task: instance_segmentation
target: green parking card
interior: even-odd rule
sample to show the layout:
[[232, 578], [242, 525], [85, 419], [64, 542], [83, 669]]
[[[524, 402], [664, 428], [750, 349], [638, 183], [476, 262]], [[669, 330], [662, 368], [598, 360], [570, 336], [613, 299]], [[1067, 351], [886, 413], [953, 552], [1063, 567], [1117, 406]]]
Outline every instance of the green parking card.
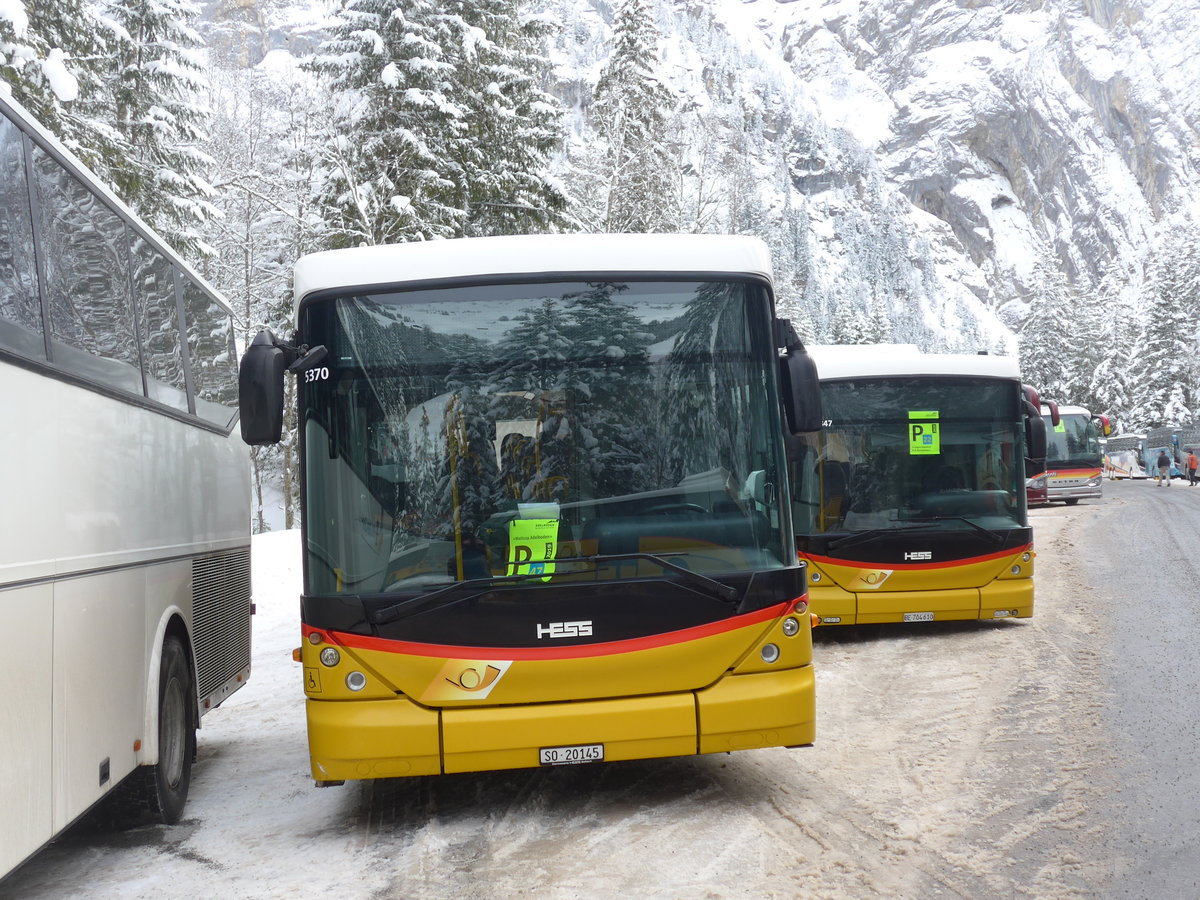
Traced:
[[938, 419], [939, 415], [938, 411], [922, 410], [924, 411], [909, 411], [908, 418], [909, 441], [910, 455], [940, 455], [940, 432]]

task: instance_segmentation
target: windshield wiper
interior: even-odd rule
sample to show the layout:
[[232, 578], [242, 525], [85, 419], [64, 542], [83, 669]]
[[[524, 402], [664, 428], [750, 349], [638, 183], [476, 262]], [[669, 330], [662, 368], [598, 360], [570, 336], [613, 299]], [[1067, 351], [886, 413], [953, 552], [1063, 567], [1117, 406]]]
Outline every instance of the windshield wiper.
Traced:
[[1006, 539], [995, 531], [970, 520], [969, 518], [962, 516], [922, 516], [921, 520], [944, 521], [959, 521], [965, 523], [986, 536], [994, 543], [1003, 544]]
[[[372, 623], [378, 625], [387, 624], [401, 618], [418, 613], [433, 605], [441, 598], [465, 588], [476, 587], [486, 589], [503, 583], [516, 582], [531, 578], [546, 578], [545, 573], [522, 573], [509, 576], [493, 576], [457, 581], [426, 594], [404, 600], [391, 606], [368, 613], [368, 617]], [[467, 596], [457, 598], [452, 602], [459, 602], [470, 599], [485, 591], [481, 590]]]
[[[652, 562], [666, 569], [681, 575], [684, 581], [693, 586], [701, 589], [710, 596], [725, 602], [734, 603], [740, 598], [736, 588], [722, 583], [685, 567], [671, 562], [662, 556], [648, 553], [631, 552], [625, 553], [596, 555], [553, 560], [555, 563], [566, 562], [589, 562], [595, 564], [612, 561], [644, 559]], [[686, 555], [681, 552], [670, 555]]]
[[833, 550], [839, 547], [857, 544], [874, 537], [886, 536], [907, 531], [920, 530], [926, 530], [935, 526], [931, 524], [912, 524], [895, 527], [880, 527], [858, 532], [854, 532], [832, 540], [827, 545], [827, 550]]
[[[507, 583], [515, 583], [530, 579], [544, 579], [549, 576], [544, 571], [506, 576], [484, 577], [455, 582], [427, 594], [405, 600], [390, 606], [367, 613], [368, 619], [375, 625], [387, 624], [418, 613], [436, 605], [445, 597], [466, 588], [478, 587], [484, 589], [468, 595], [454, 598], [451, 603], [463, 602], [478, 596], [488, 588]], [[596, 564], [609, 561], [643, 559], [650, 561], [682, 576], [684, 581], [712, 597], [732, 604], [740, 598], [737, 589], [679, 565], [657, 555], [645, 553], [627, 553], [563, 558], [546, 561], [558, 564], [582, 562]]]

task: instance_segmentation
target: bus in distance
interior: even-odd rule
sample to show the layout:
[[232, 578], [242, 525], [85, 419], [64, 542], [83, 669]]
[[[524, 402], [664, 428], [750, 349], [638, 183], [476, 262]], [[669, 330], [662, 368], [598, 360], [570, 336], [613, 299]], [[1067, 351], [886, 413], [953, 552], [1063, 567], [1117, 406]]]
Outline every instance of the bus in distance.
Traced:
[[478, 238], [330, 251], [302, 258], [296, 265], [297, 335], [293, 344], [261, 332], [242, 359], [242, 435], [251, 444], [279, 440], [284, 368], [298, 372], [304, 551], [301, 646], [312, 774], [318, 785], [360, 779], [586, 763], [808, 744], [814, 740], [814, 685], [804, 572], [793, 551], [784, 436], [819, 427], [819, 400], [812, 364], [788, 325], [775, 318], [767, 248], [757, 239], [695, 235], [556, 235]]
[[864, 346], [817, 346], [809, 349], [819, 371], [824, 425], [821, 432], [803, 436], [792, 444], [794, 499], [798, 555], [808, 563], [810, 606], [822, 624], [854, 624], [1029, 617], [1033, 611], [1033, 547], [1025, 500], [1025, 459], [1044, 457], [1044, 432], [1037, 405], [1029, 401], [1014, 359], [985, 355], [924, 354], [911, 344]]
[[1083, 407], [1059, 404], [1057, 422], [1053, 421], [1052, 409], [1043, 403], [1042, 412], [1047, 432], [1046, 485], [1046, 501], [1075, 505], [1082, 499], [1099, 499], [1102, 495], [1103, 456], [1100, 438], [1109, 436], [1112, 430], [1107, 416], [1095, 415]]
[[0, 879], [100, 801], [127, 809], [147, 810], [169, 824], [182, 816], [201, 717], [245, 683], [250, 673], [249, 461], [237, 435], [237, 367], [231, 311], [206, 283], [17, 103], [0, 93], [0, 394], [7, 437], [0, 444], [6, 511], [0, 530], [0, 627], [11, 637], [9, 665], [14, 677], [0, 710]]

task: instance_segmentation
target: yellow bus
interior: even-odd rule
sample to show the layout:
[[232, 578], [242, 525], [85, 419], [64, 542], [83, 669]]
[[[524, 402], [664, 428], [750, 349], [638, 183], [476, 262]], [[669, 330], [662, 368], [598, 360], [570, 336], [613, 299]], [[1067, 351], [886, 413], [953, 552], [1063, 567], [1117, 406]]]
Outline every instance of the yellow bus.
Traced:
[[301, 258], [295, 269], [298, 332], [294, 344], [262, 332], [246, 353], [241, 369], [243, 437], [252, 444], [279, 440], [284, 367], [298, 372], [303, 524], [302, 648], [312, 776], [321, 785], [359, 779], [572, 764], [810, 744], [814, 738], [814, 683], [804, 569], [794, 551], [786, 466], [786, 436], [819, 427], [819, 394], [811, 359], [774, 311], [766, 246], [752, 238], [648, 235], [558, 235], [482, 238], [330, 251]]
[[1028, 400], [1014, 359], [987, 355], [927, 354], [910, 345], [810, 347], [820, 375], [823, 429], [793, 444], [794, 508], [799, 556], [807, 562], [811, 608], [823, 625], [1029, 617], [1033, 611], [1034, 550], [1026, 509], [1025, 458], [1045, 457], [1045, 428], [1037, 402]]

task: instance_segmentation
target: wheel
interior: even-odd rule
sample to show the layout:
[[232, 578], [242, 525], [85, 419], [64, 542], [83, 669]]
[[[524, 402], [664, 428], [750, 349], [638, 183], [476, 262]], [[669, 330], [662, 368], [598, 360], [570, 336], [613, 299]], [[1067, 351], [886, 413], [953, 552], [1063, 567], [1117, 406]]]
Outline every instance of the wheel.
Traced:
[[181, 819], [190, 784], [190, 772], [195, 753], [195, 704], [191, 670], [183, 643], [177, 637], [169, 636], [164, 641], [160, 663], [158, 715], [159, 761], [155, 766], [138, 766], [95, 811], [92, 818], [96, 825], [105, 829], [124, 829], [155, 821], [173, 825]]
[[194, 696], [190, 666], [186, 653], [180, 640], [172, 635], [164, 641], [160, 670], [158, 723], [159, 761], [144, 775], [148, 809], [167, 824], [174, 824], [181, 818], [189, 790], [191, 768], [195, 753]]
[[1080, 498], [1069, 498], [1064, 500], [1065, 504], [1071, 506], [1078, 504]]

